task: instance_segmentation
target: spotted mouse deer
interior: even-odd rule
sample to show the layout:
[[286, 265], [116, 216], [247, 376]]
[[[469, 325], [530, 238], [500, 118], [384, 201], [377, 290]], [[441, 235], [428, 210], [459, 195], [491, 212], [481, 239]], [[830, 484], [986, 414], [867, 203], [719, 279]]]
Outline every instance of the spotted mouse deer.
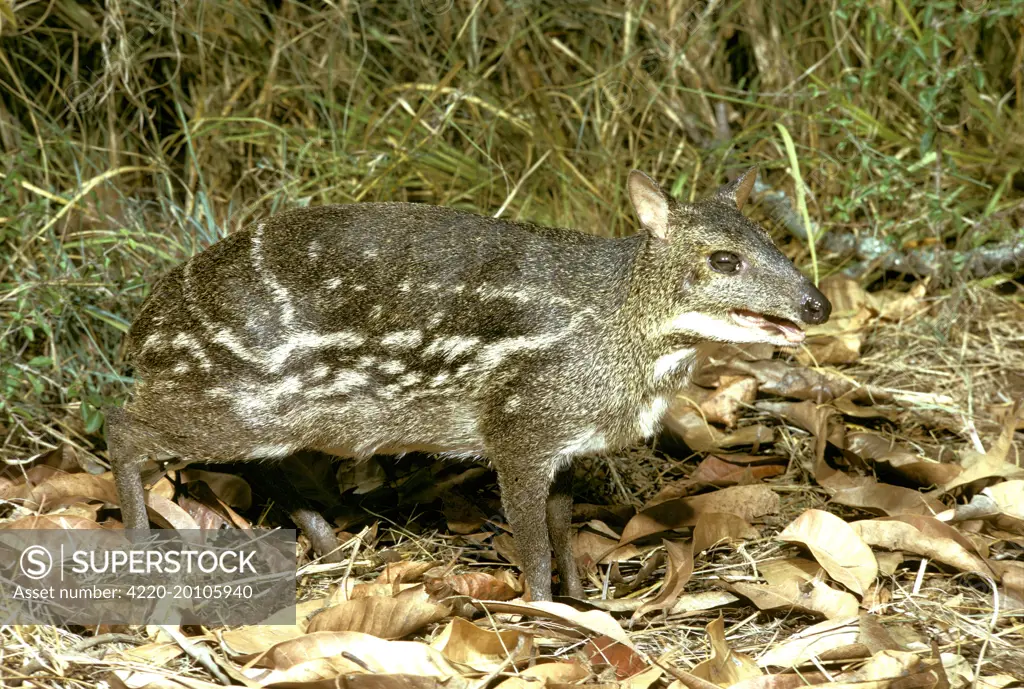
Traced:
[[793, 346], [804, 340], [803, 326], [826, 322], [832, 305], [773, 244], [767, 233], [740, 212], [757, 176], [753, 169], [699, 203], [678, 203], [638, 170], [628, 176], [628, 193], [643, 230], [620, 239], [482, 216], [448, 208], [406, 203], [368, 203], [301, 208], [277, 214], [223, 239], [169, 273], [155, 287], [131, 327], [129, 355], [137, 376], [132, 399], [108, 416], [108, 443], [125, 526], [136, 530], [149, 528], [140, 468], [146, 458], [212, 462], [269, 460], [312, 449], [351, 458], [419, 451], [486, 460], [496, 468], [504, 510], [533, 599], [550, 600], [552, 547], [566, 594], [583, 596], [569, 541], [573, 458], [616, 450], [654, 435], [673, 394], [687, 381], [698, 343], [709, 341]]

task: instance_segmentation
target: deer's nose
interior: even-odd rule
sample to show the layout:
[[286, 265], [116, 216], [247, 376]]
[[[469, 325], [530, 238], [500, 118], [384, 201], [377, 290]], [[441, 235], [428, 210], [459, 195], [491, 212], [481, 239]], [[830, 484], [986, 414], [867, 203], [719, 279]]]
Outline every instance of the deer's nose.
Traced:
[[826, 296], [813, 286], [809, 287], [801, 302], [801, 317], [804, 322], [810, 324], [820, 324], [826, 322], [830, 315], [832, 307]]

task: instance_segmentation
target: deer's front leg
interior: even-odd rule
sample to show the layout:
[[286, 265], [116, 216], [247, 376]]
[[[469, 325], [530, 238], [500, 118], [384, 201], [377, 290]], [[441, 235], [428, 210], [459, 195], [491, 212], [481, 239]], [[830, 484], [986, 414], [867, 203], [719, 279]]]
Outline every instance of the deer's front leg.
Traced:
[[572, 489], [574, 475], [572, 464], [570, 463], [560, 469], [556, 474], [548, 496], [546, 505], [548, 529], [562, 586], [562, 593], [577, 598], [583, 598], [584, 594], [573, 552], [570, 533], [573, 500]]
[[550, 475], [543, 466], [516, 458], [495, 458], [494, 463], [497, 470], [503, 510], [511, 527], [517, 552], [533, 600], [549, 602], [552, 598], [551, 573], [551, 555], [546, 506], [546, 501], [551, 486]]

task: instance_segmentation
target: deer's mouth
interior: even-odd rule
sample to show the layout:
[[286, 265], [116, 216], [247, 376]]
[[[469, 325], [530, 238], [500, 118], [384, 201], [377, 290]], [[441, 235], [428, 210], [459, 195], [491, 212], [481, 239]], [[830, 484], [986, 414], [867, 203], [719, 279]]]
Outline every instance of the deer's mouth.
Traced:
[[742, 309], [736, 309], [729, 312], [734, 322], [745, 328], [758, 330], [774, 336], [782, 335], [786, 344], [798, 344], [803, 342], [806, 336], [804, 331], [793, 321], [777, 317]]

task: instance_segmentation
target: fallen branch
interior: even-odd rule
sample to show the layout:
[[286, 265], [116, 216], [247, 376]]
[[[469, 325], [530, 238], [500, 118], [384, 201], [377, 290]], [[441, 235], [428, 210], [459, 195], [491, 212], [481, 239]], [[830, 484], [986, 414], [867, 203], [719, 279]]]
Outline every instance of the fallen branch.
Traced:
[[[948, 276], [956, 273], [972, 280], [1002, 273], [1015, 275], [1024, 272], [1024, 228], [1015, 237], [1006, 241], [993, 243], [965, 251], [956, 251], [937, 246], [903, 249], [894, 248], [878, 237], [858, 236], [847, 232], [829, 231], [818, 238], [818, 246], [842, 259], [851, 258], [857, 259], [843, 270], [846, 274], [857, 277], [875, 269], [919, 276]], [[808, 233], [802, 219], [785, 193], [775, 189], [758, 179], [754, 188], [771, 217], [795, 237], [808, 242]], [[817, 237], [820, 229], [812, 222], [812, 230]]]

